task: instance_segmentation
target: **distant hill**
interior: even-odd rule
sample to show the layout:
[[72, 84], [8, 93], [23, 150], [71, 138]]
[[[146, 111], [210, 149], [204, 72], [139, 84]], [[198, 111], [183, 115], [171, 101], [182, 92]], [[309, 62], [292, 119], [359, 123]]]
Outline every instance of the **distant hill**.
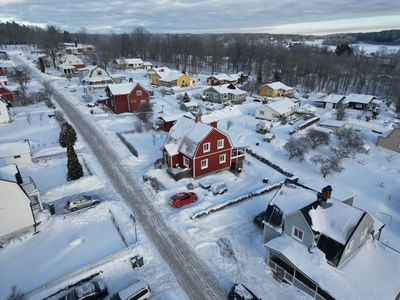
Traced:
[[387, 30], [378, 32], [356, 33], [334, 34], [325, 36], [328, 39], [342, 39], [349, 40], [352, 42], [366, 42], [374, 44], [383, 44], [400, 45], [400, 30]]

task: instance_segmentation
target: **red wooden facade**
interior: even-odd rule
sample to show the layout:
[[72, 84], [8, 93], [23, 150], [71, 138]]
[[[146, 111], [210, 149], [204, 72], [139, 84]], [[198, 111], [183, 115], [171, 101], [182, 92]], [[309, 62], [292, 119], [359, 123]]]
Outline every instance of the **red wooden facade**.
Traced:
[[108, 99], [105, 104], [115, 113], [120, 113], [137, 111], [142, 103], [150, 103], [150, 95], [145, 88], [143, 88], [140, 84], [136, 83], [130, 83], [126, 84], [121, 84], [118, 86], [126, 85], [130, 85], [131, 89], [128, 88], [127, 90], [121, 93], [113, 92], [113, 88], [109, 88], [111, 87], [107, 85], [106, 92]]
[[12, 91], [5, 87], [0, 85], [0, 97], [4, 99], [5, 100], [9, 101], [13, 101], [15, 100], [14, 93]]

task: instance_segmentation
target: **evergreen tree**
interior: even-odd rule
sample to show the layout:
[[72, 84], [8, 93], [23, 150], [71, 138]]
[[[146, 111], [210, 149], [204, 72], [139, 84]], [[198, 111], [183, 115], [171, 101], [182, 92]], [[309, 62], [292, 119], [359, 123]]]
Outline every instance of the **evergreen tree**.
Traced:
[[262, 84], [262, 69], [260, 65], [257, 70], [257, 82], [258, 84]]
[[45, 73], [45, 66], [43, 60], [43, 58], [41, 57], [39, 57], [39, 63], [40, 69], [42, 73]]
[[74, 145], [77, 139], [77, 135], [75, 130], [72, 125], [71, 126], [68, 122], [64, 122], [66, 123], [63, 123], [59, 137], [59, 142], [62, 147], [66, 148], [69, 144]]
[[68, 144], [67, 147], [67, 167], [68, 169], [67, 180], [76, 180], [82, 177], [83, 177], [83, 170], [82, 166], [79, 161], [73, 146], [72, 144]]
[[190, 102], [190, 99], [187, 93], [185, 91], [182, 101], [185, 102]]

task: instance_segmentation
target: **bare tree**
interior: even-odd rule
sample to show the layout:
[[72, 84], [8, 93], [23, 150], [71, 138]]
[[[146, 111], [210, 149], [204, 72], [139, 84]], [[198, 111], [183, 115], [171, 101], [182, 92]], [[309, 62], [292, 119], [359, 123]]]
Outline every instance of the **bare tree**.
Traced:
[[153, 144], [154, 147], [156, 143], [156, 142], [158, 139], [158, 138], [155, 132], [154, 132], [152, 133], [151, 133]]
[[145, 102], [140, 105], [137, 113], [137, 117], [146, 124], [149, 121], [153, 114], [153, 110], [150, 104], [151, 103]]
[[19, 84], [22, 93], [25, 100], [26, 93], [26, 89], [27, 85], [32, 79], [32, 72], [30, 68], [26, 65], [19, 65], [11, 68], [11, 70], [8, 74], [8, 76], [9, 80], [18, 84]]
[[137, 121], [135, 122], [134, 123], [135, 131], [139, 133], [142, 133], [143, 132], [143, 128], [142, 123], [143, 122]]
[[87, 45], [88, 31], [86, 28], [87, 27], [81, 27], [77, 34], [78, 34], [79, 39], [82, 44]]
[[11, 288], [11, 293], [3, 299], [8, 300], [22, 300], [24, 296], [24, 293], [20, 290], [18, 289], [17, 285], [12, 285]]
[[336, 120], [340, 120], [341, 121], [345, 119], [346, 117], [346, 110], [344, 105], [340, 105], [336, 110]]
[[58, 52], [62, 50], [64, 47], [63, 42], [62, 44], [63, 39], [62, 35], [60, 31], [59, 27], [52, 25], [47, 25], [46, 31], [45, 32], [42, 37], [41, 41], [41, 45], [48, 55], [49, 55], [53, 62], [53, 67], [56, 68], [56, 64], [55, 62]]
[[310, 145], [312, 149], [315, 149], [320, 146], [325, 146], [329, 145], [330, 141], [330, 135], [327, 133], [314, 129], [309, 129], [305, 135], [301, 137], [301, 140]]
[[333, 157], [326, 158], [321, 155], [316, 155], [312, 157], [311, 157], [310, 161], [314, 164], [316, 165], [320, 165], [320, 171], [321, 175], [325, 178], [329, 175], [332, 175], [336, 173], [341, 173], [344, 169], [341, 164], [341, 161], [336, 157], [331, 156]]
[[395, 159], [396, 161], [396, 157], [395, 153], [389, 152], [387, 152], [384, 156], [386, 160], [390, 163], [394, 161]]
[[344, 158], [351, 158], [354, 156], [355, 152], [355, 150], [350, 148], [346, 148], [340, 147], [332, 146], [328, 149], [336, 156], [336, 158], [340, 160]]
[[29, 113], [26, 113], [26, 120], [27, 120], [30, 125], [32, 121], [32, 118], [31, 113], [27, 112]]
[[365, 135], [361, 132], [354, 130], [356, 129], [350, 128], [345, 128], [337, 133], [337, 137], [339, 140], [339, 146], [345, 148], [351, 148], [357, 150], [364, 145], [365, 141]]
[[288, 153], [289, 157], [289, 161], [290, 160], [296, 156], [299, 160], [301, 162], [305, 160], [305, 156], [308, 152], [308, 148], [306, 144], [304, 142], [299, 139], [295, 139], [294, 137], [290, 137], [287, 143], [283, 146], [284, 150]]

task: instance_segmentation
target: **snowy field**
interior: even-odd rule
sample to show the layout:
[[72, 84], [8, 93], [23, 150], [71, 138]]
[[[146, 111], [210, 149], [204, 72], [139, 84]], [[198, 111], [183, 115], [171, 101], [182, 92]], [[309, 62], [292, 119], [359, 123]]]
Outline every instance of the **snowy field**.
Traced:
[[[55, 205], [56, 215], [51, 215], [47, 210], [37, 213], [36, 220], [43, 222], [36, 228], [39, 232], [33, 236], [33, 231], [13, 240], [0, 251], [0, 299], [8, 295], [12, 284], [16, 284], [23, 292], [28, 292], [72, 270], [83, 267], [82, 271], [62, 279], [32, 294], [29, 299], [58, 299], [68, 291], [59, 291], [94, 274], [105, 280], [111, 295], [140, 277], [150, 284], [153, 294], [152, 299], [188, 299], [177, 284], [170, 269], [161, 259], [156, 247], [147, 239], [140, 224], [134, 225], [130, 219], [131, 211], [109, 184], [95, 158], [79, 137], [75, 150], [84, 164], [85, 176], [77, 181], [67, 182], [66, 151], [58, 145], [59, 126], [47, 115], [53, 112], [42, 103], [25, 107], [13, 107], [14, 121], [9, 124], [0, 124], [0, 143], [28, 138], [32, 146], [34, 164], [20, 169], [22, 176], [31, 176], [40, 190], [44, 203]], [[311, 299], [293, 287], [279, 283], [274, 279], [265, 263], [266, 251], [262, 244], [262, 230], [253, 224], [253, 218], [266, 208], [275, 192], [255, 197], [200, 218], [192, 219], [194, 215], [211, 209], [266, 186], [261, 180], [268, 177], [270, 185], [286, 179], [283, 175], [247, 155], [244, 172], [236, 176], [224, 171], [209, 177], [226, 180], [229, 192], [223, 195], [213, 196], [198, 186], [198, 180], [186, 179], [175, 182], [164, 170], [154, 169], [153, 162], [161, 156], [160, 148], [165, 144], [166, 132], [156, 131], [154, 140], [151, 132], [124, 134], [125, 138], [138, 150], [139, 158], [134, 157], [119, 140], [115, 133], [134, 129], [135, 116], [129, 113], [119, 115], [107, 114], [97, 107], [93, 115], [82, 98], [83, 90], [76, 77], [69, 81], [58, 77], [58, 70], [48, 69], [47, 79], [56, 79], [59, 87], [109, 140], [120, 157], [120, 161], [129, 166], [149, 196], [149, 205], [153, 205], [175, 231], [188, 243], [207, 266], [226, 293], [235, 282], [242, 282], [262, 299]], [[263, 136], [255, 132], [255, 126], [259, 121], [254, 118], [255, 107], [261, 105], [250, 98], [243, 104], [214, 111], [219, 119], [218, 128], [228, 133], [235, 144], [246, 146], [290, 172], [296, 174], [304, 184], [319, 182], [321, 188], [329, 184], [333, 187], [333, 196], [345, 193], [357, 195], [353, 204], [385, 224], [381, 238], [383, 243], [400, 251], [400, 229], [399, 168], [400, 154], [394, 153], [394, 161], [390, 162], [385, 158], [390, 152], [386, 149], [375, 146], [378, 134], [371, 130], [386, 131], [392, 129], [394, 110], [383, 105], [379, 119], [367, 122], [357, 119], [358, 112], [350, 110], [348, 123], [364, 132], [371, 149], [369, 154], [358, 154], [354, 160], [346, 159], [343, 172], [323, 180], [316, 167], [308, 159], [315, 154], [327, 154], [327, 148], [318, 148], [309, 153], [304, 163], [294, 159], [289, 161], [283, 149], [293, 125], [275, 123], [272, 132], [278, 137], [271, 145], [262, 141]], [[98, 194], [102, 202], [96, 207], [64, 219], [66, 200], [82, 194]], [[199, 198], [198, 202], [179, 209], [170, 206], [168, 200], [171, 195], [186, 190], [187, 183], [193, 183]], [[162, 97], [156, 88], [154, 100], [154, 117], [181, 112], [175, 96]], [[142, 180], [143, 175], [156, 177], [168, 188], [158, 193]], [[149, 83], [142, 70], [126, 71], [126, 75], [148, 87]], [[136, 255], [143, 255], [145, 264], [142, 268], [133, 270], [129, 259]], [[111, 220], [110, 209], [114, 215], [117, 223], [130, 249], [121, 252], [126, 246]], [[334, 117], [330, 111], [317, 108], [317, 115], [324, 121]], [[303, 106], [308, 106], [322, 94], [312, 94], [309, 99], [300, 98]], [[85, 266], [114, 253], [117, 253], [99, 265]], [[40, 88], [37, 82], [31, 82], [28, 91], [34, 91]], [[105, 94], [98, 90], [93, 97], [94, 102]], [[188, 94], [202, 93], [203, 85]], [[32, 125], [27, 122], [27, 112], [32, 115]], [[233, 121], [232, 127], [227, 131], [227, 121]], [[374, 277], [370, 284], [376, 284], [380, 280]], [[204, 83], [207, 76], [197, 76]], [[204, 102], [199, 104], [206, 114]]]

